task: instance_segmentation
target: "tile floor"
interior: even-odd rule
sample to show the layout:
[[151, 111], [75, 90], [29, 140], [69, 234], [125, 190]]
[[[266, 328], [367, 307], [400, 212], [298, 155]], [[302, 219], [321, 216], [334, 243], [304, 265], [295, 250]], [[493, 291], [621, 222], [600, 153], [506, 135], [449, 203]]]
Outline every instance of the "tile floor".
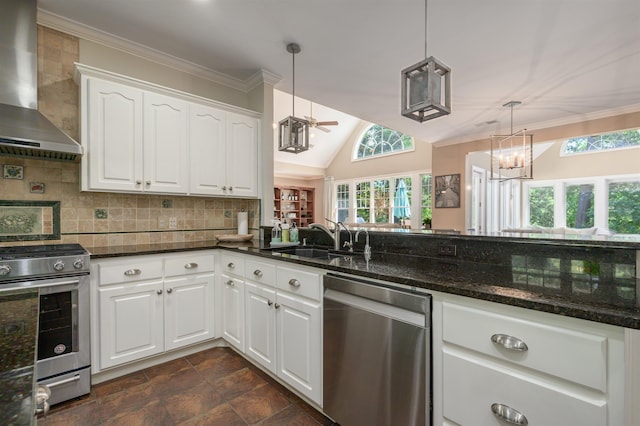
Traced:
[[229, 348], [214, 348], [93, 386], [90, 395], [53, 406], [46, 419], [38, 418], [38, 426], [141, 425], [166, 426], [173, 425], [219, 425], [224, 426], [265, 425], [326, 426], [335, 424]]

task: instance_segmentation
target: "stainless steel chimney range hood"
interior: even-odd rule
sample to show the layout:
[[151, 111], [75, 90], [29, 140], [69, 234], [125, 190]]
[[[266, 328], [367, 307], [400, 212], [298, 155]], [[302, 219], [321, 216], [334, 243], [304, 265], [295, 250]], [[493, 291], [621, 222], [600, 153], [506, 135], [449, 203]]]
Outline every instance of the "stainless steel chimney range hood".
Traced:
[[82, 153], [82, 146], [59, 129], [37, 110], [37, 4], [36, 0], [3, 0], [3, 12], [0, 16], [0, 56], [2, 60], [0, 66], [0, 155], [22, 156], [55, 160], [78, 161]]

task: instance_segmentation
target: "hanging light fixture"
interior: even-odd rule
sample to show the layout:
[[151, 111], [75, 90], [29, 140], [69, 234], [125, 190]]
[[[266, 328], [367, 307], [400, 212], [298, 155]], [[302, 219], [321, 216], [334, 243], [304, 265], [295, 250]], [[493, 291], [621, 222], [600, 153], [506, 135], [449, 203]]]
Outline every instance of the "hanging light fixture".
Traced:
[[428, 0], [425, 0], [425, 59], [413, 65], [402, 70], [401, 75], [402, 82], [401, 87], [401, 112], [403, 116], [422, 122], [450, 114], [451, 110], [451, 69], [433, 57], [427, 56], [427, 6]]
[[309, 121], [295, 117], [295, 55], [301, 51], [300, 45], [293, 43], [289, 43], [286, 48], [288, 52], [292, 54], [293, 62], [293, 72], [292, 95], [293, 100], [292, 111], [292, 115], [284, 119], [279, 122], [279, 151], [289, 152], [297, 154], [309, 150]]
[[496, 180], [504, 181], [512, 179], [533, 179], [532, 169], [533, 159], [533, 134], [527, 134], [525, 129], [515, 132], [513, 130], [513, 108], [522, 103], [518, 101], [511, 101], [503, 105], [503, 107], [509, 107], [511, 111], [511, 134], [507, 135], [491, 135], [491, 179]]

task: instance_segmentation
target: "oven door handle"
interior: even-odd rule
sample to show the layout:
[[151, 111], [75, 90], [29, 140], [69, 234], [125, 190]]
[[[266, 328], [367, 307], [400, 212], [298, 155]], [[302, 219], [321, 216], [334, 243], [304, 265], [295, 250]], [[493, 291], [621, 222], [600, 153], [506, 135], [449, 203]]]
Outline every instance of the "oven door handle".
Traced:
[[12, 285], [5, 287], [1, 288], [0, 291], [16, 290], [34, 288], [48, 288], [66, 286], [72, 285], [73, 286], [78, 286], [81, 280], [75, 279], [74, 280], [54, 281], [48, 280], [44, 282], [40, 283], [36, 281], [29, 281], [27, 285], [23, 285], [22, 283], [16, 283], [16, 285]]
[[72, 377], [61, 380], [56, 382], [48, 383], [46, 385], [49, 389], [59, 386], [70, 383], [75, 382], [80, 380], [80, 374], [77, 374]]

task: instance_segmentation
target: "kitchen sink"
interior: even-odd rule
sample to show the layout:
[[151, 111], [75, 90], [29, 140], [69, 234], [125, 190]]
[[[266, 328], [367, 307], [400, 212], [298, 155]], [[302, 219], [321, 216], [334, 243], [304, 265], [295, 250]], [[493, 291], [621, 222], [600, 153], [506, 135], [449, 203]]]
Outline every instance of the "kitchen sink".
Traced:
[[278, 248], [272, 249], [273, 253], [293, 255], [306, 258], [325, 259], [329, 259], [351, 255], [348, 253], [344, 253], [336, 252], [326, 248], [308, 247], [288, 247], [284, 248]]

